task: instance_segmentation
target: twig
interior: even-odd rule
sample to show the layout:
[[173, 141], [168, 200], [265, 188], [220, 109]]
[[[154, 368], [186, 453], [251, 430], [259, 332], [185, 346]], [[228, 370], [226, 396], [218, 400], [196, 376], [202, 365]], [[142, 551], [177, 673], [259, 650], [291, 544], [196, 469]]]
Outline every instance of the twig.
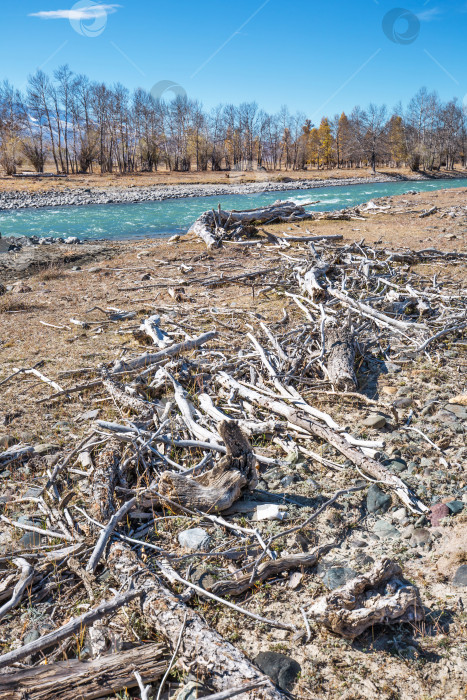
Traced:
[[156, 698], [156, 700], [160, 700], [161, 695], [167, 678], [171, 670], [174, 663], [180, 647], [183, 635], [184, 630], [186, 625], [187, 615], [186, 611], [184, 618], [173, 654], [170, 661], [167, 669], [161, 681]]

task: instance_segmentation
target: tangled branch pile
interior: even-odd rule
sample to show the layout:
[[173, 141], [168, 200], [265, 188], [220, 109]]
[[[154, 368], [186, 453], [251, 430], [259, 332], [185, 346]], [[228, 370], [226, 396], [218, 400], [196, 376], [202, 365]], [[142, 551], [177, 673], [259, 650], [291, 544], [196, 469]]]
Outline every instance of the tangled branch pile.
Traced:
[[[324, 395], [371, 407], [379, 416], [410, 429], [411, 414], [402, 421], [399, 407], [370, 398], [360, 391], [358, 366], [370, 355], [382, 367], [437, 353], [444, 338], [462, 335], [467, 327], [465, 297], [440, 289], [436, 281], [410, 272], [412, 262], [440, 263], [462, 257], [433, 250], [397, 253], [372, 249], [363, 243], [346, 245], [325, 241], [298, 245], [286, 254], [281, 250], [279, 264], [235, 278], [238, 285], [260, 277], [263, 294], [276, 294], [282, 305], [281, 317], [272, 325], [237, 312], [235, 324], [226, 327], [216, 309], [201, 307], [179, 316], [169, 333], [168, 317], [153, 316], [133, 331], [145, 334], [155, 349], [134, 357], [130, 352], [104, 367], [95, 367], [95, 378], [65, 389], [35, 370], [37, 376], [56, 390], [44, 403], [66, 400], [71, 393], [103, 390], [120, 412], [120, 420], [96, 420], [91, 432], [42, 476], [42, 487], [4, 504], [6, 513], [27, 502], [38, 512], [30, 519], [1, 516], [3, 527], [33, 533], [31, 543], [21, 552], [13, 541], [10, 555], [2, 558], [1, 616], [12, 631], [18, 625], [23, 601], [52, 620], [50, 632], [22, 646], [14, 642], [0, 660], [0, 667], [10, 669], [0, 680], [0, 697], [21, 697], [14, 688], [30, 688], [28, 698], [52, 697], [57, 687], [80, 688], [83, 697], [95, 697], [96, 687], [106, 693], [139, 683], [129, 668], [138, 670], [145, 683], [157, 680], [176, 658], [182, 669], [195, 668], [217, 692], [254, 688], [254, 698], [281, 698], [282, 692], [197, 612], [196, 601], [229, 608], [251, 622], [292, 632], [296, 640], [311, 639], [311, 624], [321, 624], [336, 633], [352, 639], [376, 622], [420, 620], [424, 613], [416, 588], [403, 581], [401, 567], [386, 559], [376, 563], [373, 570], [300, 611], [284, 610], [277, 620], [252, 612], [249, 606], [231, 600], [257, 589], [262, 581], [282, 586], [284, 572], [299, 570], [311, 576], [320, 557], [341, 544], [339, 539], [320, 540], [312, 551], [301, 551], [297, 535], [310, 536], [312, 523], [341, 497], [352, 498], [375, 479], [394, 495], [417, 517], [428, 512], [428, 505], [379, 459], [385, 444], [380, 435], [370, 439], [316, 406]], [[342, 486], [334, 495], [314, 501], [268, 491], [264, 475], [289, 462], [291, 452], [328, 471]], [[107, 647], [114, 631], [98, 621], [138, 598], [145, 630], [137, 629], [138, 608], [116, 625], [119, 641], [112, 654], [89, 661]], [[35, 455], [31, 445], [15, 445], [0, 454], [1, 467], [26, 461]], [[214, 583], [193, 582], [192, 564], [207, 561], [217, 570]], [[142, 654], [138, 642], [157, 632], [150, 654]], [[203, 280], [207, 288], [230, 283], [228, 276]], [[88, 602], [59, 627], [84, 593]], [[253, 513], [253, 521], [247, 524], [240, 513]], [[174, 652], [171, 663], [161, 640]], [[236, 335], [223, 342], [224, 328]], [[68, 662], [53, 662], [67, 653]], [[3, 383], [26, 371], [20, 369]]]

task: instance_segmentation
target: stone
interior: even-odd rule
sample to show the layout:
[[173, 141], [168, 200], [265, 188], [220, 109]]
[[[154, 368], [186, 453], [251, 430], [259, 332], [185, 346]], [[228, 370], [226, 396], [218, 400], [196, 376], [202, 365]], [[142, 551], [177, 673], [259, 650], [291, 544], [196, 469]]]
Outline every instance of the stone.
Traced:
[[450, 511], [447, 505], [443, 503], [436, 503], [431, 507], [429, 516], [431, 524], [434, 527], [439, 526], [444, 518], [449, 516]]
[[23, 548], [27, 549], [41, 545], [46, 538], [36, 532], [27, 532], [20, 538], [19, 543]]
[[95, 410], [90, 410], [82, 413], [77, 416], [76, 420], [78, 421], [82, 421], [93, 420], [97, 418], [100, 412], [100, 409], [93, 409]]
[[190, 577], [192, 582], [198, 585], [204, 589], [209, 590], [214, 584], [217, 580], [214, 570], [201, 566], [197, 566], [192, 572]]
[[467, 563], [459, 567], [456, 572], [453, 579], [453, 585], [460, 587], [467, 587]]
[[333, 590], [340, 587], [350, 580], [357, 576], [357, 572], [351, 568], [345, 567], [332, 567], [326, 571], [322, 579], [324, 584], [328, 589]]
[[275, 504], [262, 504], [257, 506], [253, 518], [254, 521], [271, 520], [282, 520], [286, 518], [287, 514], [281, 511], [279, 506]]
[[211, 538], [205, 530], [201, 528], [192, 528], [179, 533], [178, 538], [179, 543], [182, 547], [193, 550], [207, 551], [209, 544]]
[[71, 237], [67, 237], [64, 241], [65, 244], [72, 245], [80, 244], [80, 242], [81, 242], [79, 238], [75, 236], [69, 236]]
[[299, 663], [287, 655], [277, 652], [266, 651], [268, 652], [261, 652], [254, 658], [254, 662], [262, 672], [270, 677], [282, 690], [291, 691], [298, 675], [301, 671], [301, 667]]
[[410, 524], [402, 530], [400, 534], [402, 539], [409, 539], [411, 538], [413, 534], [415, 529], [413, 525], [411, 524]]
[[393, 518], [398, 521], [403, 521], [407, 516], [407, 512], [406, 508], [403, 507], [398, 509], [393, 513]]
[[371, 513], [385, 513], [389, 508], [392, 501], [391, 496], [383, 491], [377, 484], [372, 484], [368, 490], [366, 502], [367, 510]]
[[446, 504], [450, 512], [454, 515], [455, 515], [461, 512], [464, 508], [464, 502], [459, 500], [455, 500], [451, 501], [446, 503]]
[[378, 429], [383, 428], [386, 424], [386, 418], [381, 415], [375, 414], [369, 416], [363, 420], [362, 425], [369, 428], [374, 429]]
[[388, 460], [385, 464], [390, 470], [397, 473], [401, 473], [406, 470], [407, 466], [404, 460], [400, 459], [396, 459], [392, 460]]
[[467, 405], [462, 405], [450, 404], [445, 406], [443, 412], [447, 412], [451, 414], [456, 418], [460, 420], [467, 421]]
[[393, 362], [387, 361], [383, 364], [384, 367], [388, 373], [398, 373], [401, 371], [401, 367]]
[[176, 700], [197, 700], [200, 698], [205, 697], [208, 690], [203, 684], [197, 681], [190, 681], [180, 690], [176, 696]]
[[409, 397], [405, 397], [403, 398], [397, 399], [393, 402], [393, 406], [400, 409], [409, 408], [412, 404], [412, 399]]
[[286, 487], [290, 486], [295, 483], [298, 479], [297, 475], [295, 475], [289, 474], [282, 478], [281, 481], [282, 486]]
[[381, 519], [376, 521], [373, 528], [373, 532], [381, 538], [386, 539], [396, 539], [400, 537], [400, 532], [386, 520]]
[[463, 393], [465, 394], [460, 394], [456, 396], [449, 399], [449, 404], [454, 404], [467, 407], [467, 393]]
[[40, 638], [41, 635], [37, 629], [32, 629], [32, 630], [28, 632], [24, 635], [23, 642], [23, 646], [25, 646], [30, 643], [35, 641]]
[[432, 539], [430, 531], [425, 528], [416, 528], [413, 532], [411, 542], [416, 546], [423, 546], [427, 545], [431, 543]]

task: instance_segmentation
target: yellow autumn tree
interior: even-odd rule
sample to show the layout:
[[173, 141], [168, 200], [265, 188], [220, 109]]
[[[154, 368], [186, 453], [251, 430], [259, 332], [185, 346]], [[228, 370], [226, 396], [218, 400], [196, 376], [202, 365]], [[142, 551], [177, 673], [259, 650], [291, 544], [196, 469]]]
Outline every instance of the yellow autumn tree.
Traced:
[[333, 139], [330, 125], [328, 119], [325, 117], [323, 117], [320, 124], [319, 131], [319, 137], [321, 149], [322, 158], [327, 167], [331, 165], [333, 153]]
[[407, 157], [407, 151], [403, 121], [401, 117], [397, 115], [393, 115], [390, 120], [388, 130], [388, 136], [389, 150], [392, 158], [396, 165], [399, 166], [401, 162], [406, 161]]

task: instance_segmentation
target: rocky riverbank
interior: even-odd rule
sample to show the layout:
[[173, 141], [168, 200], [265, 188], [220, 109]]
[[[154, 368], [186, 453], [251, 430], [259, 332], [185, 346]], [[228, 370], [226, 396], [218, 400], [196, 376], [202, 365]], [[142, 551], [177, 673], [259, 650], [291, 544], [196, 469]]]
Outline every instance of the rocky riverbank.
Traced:
[[[420, 175], [409, 178], [404, 176], [389, 176], [379, 175], [374, 177], [337, 179], [331, 178], [319, 180], [311, 179], [296, 180], [286, 177], [280, 182], [262, 181], [239, 184], [194, 184], [142, 186], [132, 185], [125, 187], [89, 188], [91, 187], [71, 188], [35, 192], [15, 190], [0, 192], [0, 210], [13, 210], [25, 208], [37, 208], [57, 206], [77, 206], [98, 204], [137, 203], [190, 197], [221, 196], [240, 194], [254, 194], [264, 192], [279, 192], [293, 189], [304, 190], [334, 186], [345, 186], [357, 184], [372, 184], [399, 180], [406, 181], [428, 179]], [[255, 174], [244, 173], [251, 176]]]

